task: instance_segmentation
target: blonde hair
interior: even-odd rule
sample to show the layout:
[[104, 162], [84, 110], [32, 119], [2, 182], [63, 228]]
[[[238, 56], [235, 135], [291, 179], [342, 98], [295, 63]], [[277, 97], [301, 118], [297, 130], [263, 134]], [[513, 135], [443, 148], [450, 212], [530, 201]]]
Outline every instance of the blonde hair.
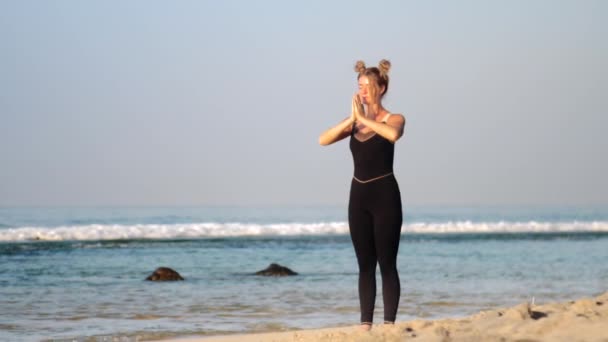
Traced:
[[380, 95], [381, 99], [388, 90], [389, 80], [388, 72], [391, 67], [391, 62], [383, 58], [379, 63], [378, 67], [366, 67], [364, 62], [360, 60], [356, 62], [354, 69], [358, 74], [357, 79], [363, 76], [367, 76], [370, 81], [370, 88], [369, 90], [372, 97], [376, 98], [378, 91], [384, 87], [384, 89]]

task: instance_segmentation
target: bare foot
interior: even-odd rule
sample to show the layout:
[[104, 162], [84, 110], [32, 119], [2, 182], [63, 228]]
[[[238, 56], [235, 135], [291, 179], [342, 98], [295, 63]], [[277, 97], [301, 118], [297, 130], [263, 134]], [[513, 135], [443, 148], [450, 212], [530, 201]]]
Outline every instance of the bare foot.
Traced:
[[359, 326], [360, 330], [365, 331], [370, 331], [372, 327], [372, 325], [373, 324], [365, 322], [367, 323], [361, 323], [360, 328]]

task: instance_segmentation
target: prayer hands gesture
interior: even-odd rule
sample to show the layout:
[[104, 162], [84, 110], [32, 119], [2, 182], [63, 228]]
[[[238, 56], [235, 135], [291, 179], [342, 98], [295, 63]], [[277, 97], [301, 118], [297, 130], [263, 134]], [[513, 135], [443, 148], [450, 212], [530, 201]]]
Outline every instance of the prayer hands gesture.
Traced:
[[363, 119], [365, 116], [365, 111], [362, 103], [360, 98], [358, 94], [354, 94], [352, 101], [351, 120], [355, 122], [359, 121], [360, 122], [362, 117]]

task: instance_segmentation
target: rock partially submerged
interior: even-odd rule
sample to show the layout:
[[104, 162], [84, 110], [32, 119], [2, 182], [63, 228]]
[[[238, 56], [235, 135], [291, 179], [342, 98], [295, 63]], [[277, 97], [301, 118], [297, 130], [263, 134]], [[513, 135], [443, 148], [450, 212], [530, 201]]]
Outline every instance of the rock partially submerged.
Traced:
[[271, 263], [266, 269], [259, 271], [255, 273], [256, 275], [267, 276], [291, 276], [299, 274], [286, 267], [275, 263]]
[[185, 279], [176, 271], [170, 268], [166, 267], [159, 267], [149, 276], [144, 280], [151, 281], [181, 281]]

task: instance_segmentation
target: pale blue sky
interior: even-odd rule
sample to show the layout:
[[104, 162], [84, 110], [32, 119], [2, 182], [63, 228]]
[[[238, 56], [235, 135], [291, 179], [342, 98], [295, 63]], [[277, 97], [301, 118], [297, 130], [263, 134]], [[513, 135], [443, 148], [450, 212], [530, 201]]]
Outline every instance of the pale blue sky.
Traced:
[[384, 57], [392, 61], [391, 82], [384, 106], [407, 117], [406, 134], [397, 144], [395, 169], [405, 205], [416, 204], [566, 204], [583, 205], [608, 204], [608, 117], [608, 1], [244, 1], [0, 1], [0, 205], [201, 205], [346, 204], [353, 165], [346, 140], [326, 148], [317, 144], [318, 134], [348, 115], [351, 95], [357, 89], [353, 63], [361, 58], [371, 66]]

